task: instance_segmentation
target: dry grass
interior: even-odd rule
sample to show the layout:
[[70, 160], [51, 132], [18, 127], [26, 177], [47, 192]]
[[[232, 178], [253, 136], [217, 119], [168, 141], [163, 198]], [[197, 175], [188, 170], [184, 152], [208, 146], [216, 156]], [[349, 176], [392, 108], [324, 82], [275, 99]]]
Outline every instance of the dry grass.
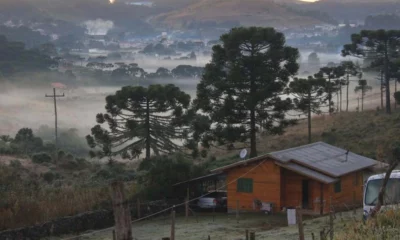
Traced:
[[344, 227], [343, 231], [342, 231], [335, 235], [335, 240], [346, 240], [350, 239], [355, 240], [370, 240], [383, 239], [387, 240], [391, 239], [400, 239], [400, 209], [389, 209], [379, 214], [375, 219], [370, 219], [364, 223], [365, 222], [355, 222], [351, 223]]
[[32, 225], [45, 222], [54, 219], [62, 217], [69, 216], [92, 210], [97, 206], [108, 200], [109, 196], [108, 195], [107, 188], [102, 187], [86, 189], [75, 189], [72, 187], [64, 187], [59, 189], [39, 189], [36, 191], [10, 191], [6, 194], [2, 196], [2, 201], [5, 205], [0, 208], [0, 229], [4, 229], [15, 228]]
[[[35, 173], [21, 167], [17, 168], [4, 165], [0, 165], [0, 230], [16, 228], [38, 224], [62, 217], [71, 216], [81, 213], [94, 210], [111, 208], [108, 181], [86, 181], [84, 177], [80, 176], [76, 179], [70, 179], [58, 180], [51, 185], [45, 183], [39, 179], [31, 175]], [[135, 193], [135, 188], [133, 183], [129, 183], [127, 188], [129, 198]]]
[[[384, 160], [388, 158], [388, 150], [393, 142], [400, 141], [400, 112], [396, 111], [390, 115], [380, 112], [371, 110], [363, 112], [353, 112], [343, 113], [331, 116], [324, 115], [312, 118], [312, 142], [322, 141], [351, 151], [355, 153], [379, 160]], [[288, 128], [285, 134], [278, 136], [260, 136], [257, 145], [259, 155], [274, 151], [281, 150], [306, 144], [308, 143], [308, 130], [306, 121], [301, 121], [299, 124]], [[209, 155], [218, 159], [210, 164], [210, 168], [222, 166], [236, 161], [240, 158], [238, 156], [239, 150], [234, 150], [230, 151], [221, 149], [212, 149]], [[236, 148], [249, 147], [242, 144], [236, 144]]]

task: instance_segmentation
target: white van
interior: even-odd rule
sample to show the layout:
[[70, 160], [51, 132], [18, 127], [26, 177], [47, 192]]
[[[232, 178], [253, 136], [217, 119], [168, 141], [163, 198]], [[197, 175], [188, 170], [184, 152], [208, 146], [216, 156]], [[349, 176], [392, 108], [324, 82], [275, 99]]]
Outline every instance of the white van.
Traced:
[[[386, 174], [378, 174], [369, 177], [365, 183], [363, 203], [364, 219], [366, 219], [370, 213], [373, 208], [374, 208], [378, 201], [378, 197], [380, 189], [382, 185]], [[382, 208], [396, 205], [400, 203], [400, 170], [394, 170], [391, 174], [388, 182], [386, 187], [386, 191]]]

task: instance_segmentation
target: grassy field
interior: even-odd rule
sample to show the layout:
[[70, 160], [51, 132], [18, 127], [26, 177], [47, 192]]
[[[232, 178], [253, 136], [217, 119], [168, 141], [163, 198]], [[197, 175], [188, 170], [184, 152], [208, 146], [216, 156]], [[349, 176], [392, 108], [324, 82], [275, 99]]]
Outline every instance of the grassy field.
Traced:
[[[380, 111], [372, 110], [361, 112], [353, 112], [343, 113], [331, 116], [328, 115], [318, 116], [312, 119], [312, 142], [322, 141], [362, 155], [382, 161], [389, 157], [390, 147], [393, 143], [400, 140], [400, 111], [395, 111], [390, 116]], [[288, 128], [285, 134], [278, 136], [260, 136], [257, 143], [259, 155], [298, 146], [303, 145], [308, 143], [307, 132], [307, 121], [301, 121], [298, 125]], [[209, 155], [212, 160], [207, 162], [209, 170], [215, 168], [229, 164], [239, 160], [238, 150], [229, 151], [218, 149], [213, 149]], [[245, 146], [238, 143], [235, 147], [240, 148]]]
[[[203, 214], [197, 218], [191, 216], [187, 222], [183, 216], [177, 216], [176, 227], [176, 239], [183, 240], [207, 240], [209, 235], [211, 240], [236, 240], [245, 239], [245, 230], [254, 231], [258, 240], [298, 240], [298, 230], [297, 226], [287, 226], [287, 222], [286, 215], [280, 214], [271, 216], [262, 214], [240, 214], [239, 224], [236, 220], [235, 215], [223, 214], [216, 214], [214, 220], [212, 212], [207, 214]], [[134, 239], [141, 240], [159, 240], [163, 237], [168, 237], [170, 234], [170, 218], [166, 216], [133, 224], [133, 233]], [[311, 239], [311, 232], [319, 237], [319, 233], [323, 228], [328, 229], [328, 217], [305, 217], [304, 225], [305, 235], [306, 239]], [[336, 215], [335, 226], [335, 231], [340, 232], [343, 227], [355, 220], [360, 220], [362, 212], [360, 208], [354, 216], [352, 212], [346, 212]], [[79, 238], [89, 240], [112, 240], [112, 230], [99, 233], [93, 232]], [[53, 240], [63, 239], [61, 238], [55, 238]]]

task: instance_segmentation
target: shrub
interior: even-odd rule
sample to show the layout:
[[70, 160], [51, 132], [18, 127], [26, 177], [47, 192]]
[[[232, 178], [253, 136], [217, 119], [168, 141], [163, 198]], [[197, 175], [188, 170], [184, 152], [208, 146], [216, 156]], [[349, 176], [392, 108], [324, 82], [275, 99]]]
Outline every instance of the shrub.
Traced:
[[33, 163], [39, 164], [44, 163], [48, 163], [52, 162], [52, 157], [47, 153], [39, 153], [32, 155], [32, 159], [31, 157]]
[[12, 160], [12, 162], [11, 160], [9, 164], [10, 166], [11, 167], [18, 169], [22, 167], [22, 165], [20, 161], [18, 160]]
[[56, 179], [56, 175], [53, 172], [49, 171], [45, 173], [42, 176], [45, 181], [50, 184], [51, 183], [55, 180], [53, 179]]

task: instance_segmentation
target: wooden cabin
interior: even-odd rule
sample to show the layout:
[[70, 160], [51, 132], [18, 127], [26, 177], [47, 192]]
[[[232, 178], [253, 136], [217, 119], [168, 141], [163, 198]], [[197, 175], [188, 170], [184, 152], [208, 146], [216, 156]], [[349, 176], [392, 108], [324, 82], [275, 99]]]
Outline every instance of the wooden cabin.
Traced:
[[311, 213], [322, 214], [329, 212], [330, 208], [342, 210], [353, 206], [362, 204], [363, 194], [363, 176], [366, 171], [370, 171], [380, 165], [377, 161], [353, 153], [322, 142], [315, 143], [272, 153], [239, 162], [213, 170], [214, 173], [224, 173], [226, 177], [228, 205], [228, 211], [236, 211], [237, 207], [242, 211], [264, 211], [266, 206], [270, 206], [273, 212], [281, 211], [286, 208], [299, 207], [307, 210]]

